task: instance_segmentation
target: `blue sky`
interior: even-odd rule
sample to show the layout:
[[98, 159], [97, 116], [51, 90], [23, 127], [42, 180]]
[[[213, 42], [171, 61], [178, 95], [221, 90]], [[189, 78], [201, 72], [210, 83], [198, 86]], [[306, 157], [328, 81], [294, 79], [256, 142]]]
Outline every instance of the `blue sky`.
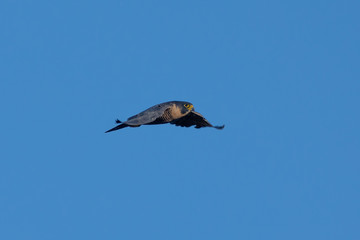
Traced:
[[[360, 32], [359, 1], [170, 1], [5, 1], [0, 2], [0, 77], [1, 122], [0, 181], [0, 239], [8, 239], [233, 239], [360, 239], [360, 149], [359, 107], [360, 99]], [[123, 120], [155, 104], [170, 100], [187, 100], [214, 125], [226, 124], [225, 130], [184, 128], [169, 125], [128, 128], [107, 134], [103, 132], [113, 127], [115, 118]]]

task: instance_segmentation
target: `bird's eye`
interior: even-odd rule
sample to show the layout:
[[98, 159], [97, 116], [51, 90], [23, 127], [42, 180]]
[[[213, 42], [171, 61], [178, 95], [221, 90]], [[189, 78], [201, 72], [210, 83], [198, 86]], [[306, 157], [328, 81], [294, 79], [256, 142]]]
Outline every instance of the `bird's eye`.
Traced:
[[190, 110], [192, 109], [192, 105], [190, 104], [184, 104], [185, 107]]

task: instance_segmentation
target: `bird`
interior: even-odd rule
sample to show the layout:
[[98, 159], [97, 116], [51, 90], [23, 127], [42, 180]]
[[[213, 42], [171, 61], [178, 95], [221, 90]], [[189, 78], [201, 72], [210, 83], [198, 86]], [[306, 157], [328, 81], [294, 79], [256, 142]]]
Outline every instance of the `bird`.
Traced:
[[116, 121], [117, 126], [106, 131], [105, 133], [111, 132], [117, 130], [127, 127], [139, 127], [142, 125], [147, 125], [164, 124], [168, 123], [173, 124], [176, 126], [187, 127], [194, 126], [198, 129], [204, 127], [211, 127], [217, 129], [223, 129], [225, 125], [219, 126], [214, 126], [207, 121], [200, 113], [196, 112], [194, 107], [192, 103], [184, 101], [170, 101], [155, 105], [133, 116], [128, 118], [125, 122], [121, 122], [118, 118]]

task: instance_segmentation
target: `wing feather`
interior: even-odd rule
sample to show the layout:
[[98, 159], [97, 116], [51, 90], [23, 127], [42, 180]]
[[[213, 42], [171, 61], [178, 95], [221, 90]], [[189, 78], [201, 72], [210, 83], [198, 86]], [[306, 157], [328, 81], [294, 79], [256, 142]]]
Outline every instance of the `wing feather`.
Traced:
[[164, 113], [169, 107], [169, 105], [167, 104], [158, 104], [140, 113], [129, 118], [128, 119], [125, 123], [129, 124], [130, 125], [140, 125], [149, 124], [153, 122], [157, 119], [162, 117]]
[[219, 129], [225, 128], [223, 127], [225, 126], [214, 126], [207, 121], [200, 113], [193, 111], [190, 112], [190, 113], [183, 117], [178, 119], [171, 122], [169, 123], [174, 124], [177, 126], [185, 127], [189, 127], [195, 125], [195, 128], [209, 127], [213, 127]]

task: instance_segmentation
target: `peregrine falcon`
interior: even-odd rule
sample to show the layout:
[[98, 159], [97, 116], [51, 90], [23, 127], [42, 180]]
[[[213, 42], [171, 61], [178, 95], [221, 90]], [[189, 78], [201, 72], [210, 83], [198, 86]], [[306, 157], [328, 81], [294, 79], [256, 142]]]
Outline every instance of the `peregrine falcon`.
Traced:
[[117, 126], [105, 132], [105, 133], [121, 129], [127, 127], [138, 127], [142, 125], [146, 125], [163, 124], [168, 123], [183, 127], [189, 127], [195, 125], [195, 128], [212, 127], [218, 129], [223, 129], [225, 125], [219, 126], [214, 126], [207, 121], [200, 113], [197, 112], [196, 113], [192, 103], [181, 101], [170, 101], [153, 106], [142, 112], [127, 119], [127, 121], [123, 122], [116, 120]]

